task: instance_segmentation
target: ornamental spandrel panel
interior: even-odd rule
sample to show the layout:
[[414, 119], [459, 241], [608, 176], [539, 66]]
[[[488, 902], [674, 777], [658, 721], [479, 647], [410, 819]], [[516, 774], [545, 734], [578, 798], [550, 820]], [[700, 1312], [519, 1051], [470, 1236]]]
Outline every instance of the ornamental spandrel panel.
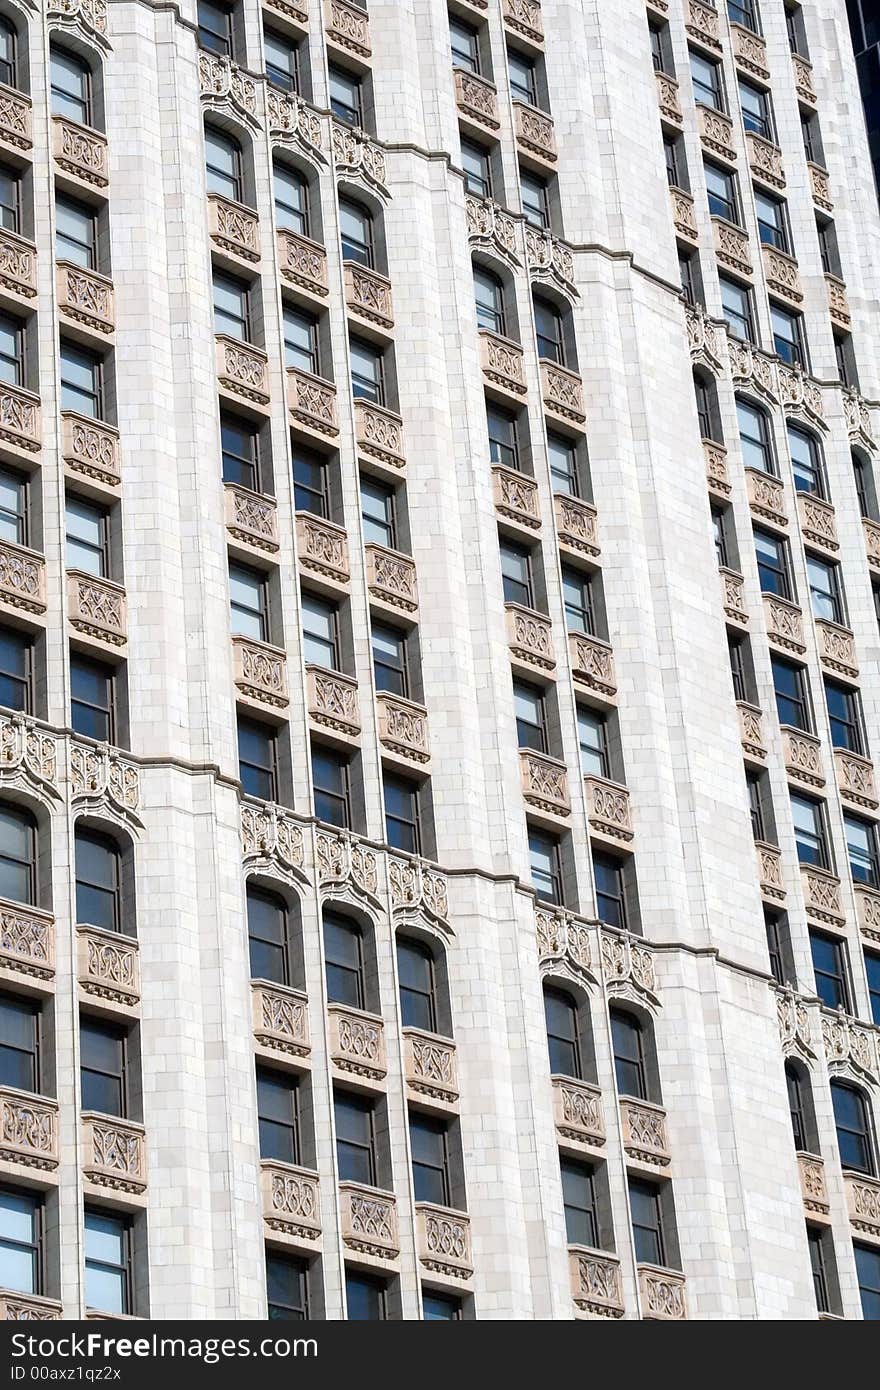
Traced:
[[105, 796], [131, 820], [135, 820], [140, 803], [140, 774], [137, 765], [121, 757], [106, 746], [71, 741], [69, 748], [69, 774], [71, 793], [74, 802]]
[[871, 1243], [880, 1245], [880, 1181], [867, 1175], [844, 1170], [843, 1177], [850, 1223], [853, 1229], [858, 1232], [861, 1239], [867, 1238]]
[[77, 942], [78, 981], [81, 994], [100, 1007], [106, 1007], [115, 1012], [134, 1013], [137, 1009], [141, 992], [138, 942], [133, 938], [87, 925], [77, 925]]
[[740, 724], [740, 735], [744, 756], [753, 762], [764, 763], [767, 757], [767, 749], [763, 726], [763, 713], [760, 708], [744, 701], [737, 701], [737, 706]]
[[216, 335], [216, 368], [220, 390], [227, 395], [263, 409], [269, 404], [269, 396], [267, 356], [262, 350], [251, 344], [223, 335]]
[[288, 409], [294, 423], [299, 430], [322, 439], [332, 438], [339, 434], [336, 387], [331, 383], [296, 368], [287, 368], [287, 393]]
[[671, 1159], [666, 1124], [666, 1112], [662, 1107], [642, 1101], [621, 1097], [620, 1106], [624, 1148], [629, 1157], [643, 1164], [653, 1167], [667, 1167]]
[[750, 171], [756, 180], [779, 191], [785, 187], [786, 181], [781, 150], [776, 144], [751, 131], [746, 131], [746, 142]]
[[558, 157], [554, 123], [551, 116], [535, 107], [514, 99], [513, 104], [515, 133], [518, 147], [525, 156], [535, 162], [551, 169], [555, 167]]
[[232, 637], [233, 661], [233, 677], [238, 690], [245, 699], [259, 707], [275, 709], [286, 708], [289, 702], [286, 652], [271, 645], [238, 635]]
[[743, 229], [717, 216], [711, 217], [716, 258], [721, 266], [728, 268], [745, 277], [752, 277], [752, 263], [748, 235]]
[[780, 479], [762, 470], [751, 468], [745, 468], [745, 475], [749, 505], [754, 516], [780, 527], [788, 527], [784, 485]]
[[826, 274], [825, 279], [828, 297], [829, 313], [833, 323], [838, 327], [847, 331], [851, 325], [851, 314], [847, 296], [845, 283], [838, 277], [831, 274]]
[[144, 1127], [132, 1121], [84, 1110], [81, 1117], [83, 1179], [85, 1184], [104, 1193], [111, 1192], [142, 1205], [147, 1186], [145, 1139]]
[[823, 1008], [821, 1015], [821, 1026], [823, 1046], [827, 1065], [832, 1072], [851, 1071], [865, 1074], [875, 1085], [880, 1077], [880, 1058], [876, 1030], [871, 1027], [867, 1027], [841, 1011], [835, 1013]]
[[549, 232], [527, 223], [524, 227], [527, 265], [530, 273], [535, 276], [558, 282], [571, 296], [576, 296], [574, 253], [569, 245]]
[[502, 13], [504, 22], [507, 27], [533, 44], [542, 45], [544, 36], [541, 6], [538, 0], [502, 0]]
[[570, 1282], [572, 1299], [579, 1310], [585, 1317], [618, 1319], [624, 1316], [624, 1308], [619, 1261], [615, 1256], [583, 1246], [570, 1245], [568, 1249]]
[[811, 1220], [828, 1218], [830, 1209], [825, 1176], [823, 1159], [819, 1156], [804, 1152], [797, 1152], [797, 1159], [803, 1204], [805, 1211]]
[[382, 1083], [387, 1073], [387, 1066], [384, 1023], [380, 1017], [340, 1004], [330, 1004], [327, 1009], [330, 1039], [330, 1057], [335, 1067], [345, 1074], [375, 1083]]
[[440, 923], [449, 923], [448, 883], [446, 877], [431, 864], [414, 856], [405, 858], [389, 855], [386, 860], [391, 898], [392, 912], [398, 916], [423, 911], [430, 918]]
[[815, 205], [824, 211], [829, 213], [833, 211], [834, 204], [830, 194], [830, 187], [828, 171], [821, 165], [813, 161], [808, 161], [808, 168], [812, 198]]
[[266, 9], [279, 15], [290, 22], [293, 26], [304, 30], [308, 28], [309, 16], [309, 6], [306, 0], [266, 0]]
[[81, 125], [64, 116], [56, 115], [52, 117], [53, 154], [56, 163], [64, 172], [93, 187], [105, 188], [109, 181], [109, 164], [107, 139], [101, 132]]
[[762, 841], [756, 841], [756, 852], [758, 857], [760, 889], [763, 897], [772, 902], [782, 901], [785, 897], [785, 890], [782, 877], [781, 852], [778, 846]]
[[378, 892], [378, 866], [376, 853], [350, 834], [343, 832], [336, 833], [322, 830], [316, 834], [315, 843], [319, 884], [322, 888], [351, 885], [359, 895], [376, 901]]
[[385, 750], [408, 763], [423, 766], [430, 761], [427, 711], [423, 705], [381, 691], [376, 697], [379, 740]]
[[820, 739], [801, 730], [782, 725], [780, 729], [783, 747], [783, 761], [789, 780], [810, 788], [819, 788], [825, 785], [825, 774], [822, 760]]
[[500, 517], [516, 525], [518, 529], [533, 532], [539, 529], [541, 524], [537, 483], [534, 478], [516, 470], [497, 465], [492, 468], [493, 494], [496, 511]]
[[795, 85], [798, 97], [808, 105], [816, 105], [816, 93], [814, 84], [812, 64], [799, 54], [791, 53], [791, 59], [794, 71]]
[[690, 193], [676, 186], [670, 186], [669, 192], [673, 215], [673, 220], [677, 236], [692, 245], [697, 245], [699, 240], [699, 233], [696, 218], [694, 200]]
[[29, 150], [32, 146], [32, 104], [30, 98], [23, 93], [0, 83], [0, 142], [17, 150]]
[[420, 1103], [439, 1103], [443, 1108], [454, 1107], [459, 1100], [459, 1086], [456, 1044], [451, 1040], [417, 1028], [403, 1028], [404, 1056], [404, 1075], [407, 1088]]
[[697, 103], [696, 108], [700, 138], [704, 148], [727, 163], [735, 163], [737, 158], [736, 150], [733, 140], [733, 122], [727, 115], [713, 108]]
[[798, 492], [797, 501], [803, 539], [834, 556], [839, 549], [839, 544], [837, 536], [835, 511], [832, 504], [811, 494]]
[[59, 311], [66, 319], [106, 337], [112, 335], [115, 329], [115, 300], [112, 280], [107, 277], [66, 262], [58, 262], [56, 266], [56, 288]]
[[657, 984], [652, 951], [642, 939], [634, 937], [629, 933], [605, 929], [600, 934], [603, 973], [606, 990], [614, 994], [620, 993], [622, 987], [631, 986], [639, 993], [656, 996]]
[[415, 1206], [417, 1244], [419, 1262], [433, 1277], [461, 1288], [466, 1286], [473, 1273], [470, 1222], [467, 1213], [429, 1203], [417, 1202]]
[[56, 1101], [13, 1088], [1, 1087], [0, 1092], [0, 1165], [14, 1165], [18, 1168], [32, 1169], [44, 1174], [52, 1173], [59, 1165], [58, 1126], [59, 1108]]
[[394, 326], [394, 316], [391, 283], [386, 277], [356, 262], [347, 261], [343, 264], [345, 297], [349, 315], [373, 328], [381, 329], [385, 333], [390, 333]]
[[819, 650], [820, 662], [825, 669], [835, 674], [839, 674], [851, 679], [857, 678], [859, 669], [855, 651], [855, 643], [852, 631], [839, 624], [817, 619], [815, 624], [819, 641]]
[[0, 899], [0, 975], [10, 983], [25, 978], [51, 989], [55, 973], [55, 924], [53, 915], [35, 908]]
[[311, 1051], [308, 1004], [307, 996], [302, 992], [280, 985], [259, 980], [251, 982], [252, 1015], [253, 1031], [257, 1049], [278, 1059], [306, 1059]]
[[745, 607], [744, 584], [744, 579], [743, 575], [726, 567], [719, 567], [719, 576], [721, 581], [724, 612], [729, 622], [737, 627], [747, 627], [749, 622], [748, 614]]
[[121, 480], [119, 433], [114, 427], [66, 410], [61, 416], [62, 428], [62, 450], [66, 471], [81, 478], [85, 478], [90, 485], [96, 482], [101, 488], [115, 491], [120, 486]]
[[862, 524], [869, 567], [880, 575], [880, 524], [862, 517]]
[[62, 1316], [62, 1304], [58, 1301], [30, 1294], [20, 1294], [4, 1290], [0, 1294], [0, 1321], [47, 1321], [60, 1320]]
[[385, 608], [413, 616], [418, 610], [418, 594], [415, 562], [410, 557], [370, 542], [365, 548], [367, 584], [372, 601]]
[[805, 908], [808, 917], [815, 921], [839, 927], [844, 923], [845, 917], [841, 903], [840, 888], [840, 878], [829, 872], [803, 863], [800, 867], [800, 872]]
[[685, 0], [685, 25], [688, 34], [700, 44], [714, 52], [719, 52], [721, 48], [719, 33], [719, 15], [714, 6], [699, 0]]
[[771, 645], [783, 651], [802, 655], [806, 650], [803, 631], [803, 614], [798, 606], [773, 594], [766, 593], [762, 595], [768, 639]]
[[25, 612], [35, 615], [42, 615], [46, 609], [45, 560], [41, 554], [26, 547], [3, 540], [0, 544], [0, 606], [8, 611]]
[[551, 620], [545, 615], [516, 604], [508, 603], [505, 607], [507, 635], [510, 651], [515, 660], [526, 668], [546, 672], [552, 671], [556, 666]]
[[688, 1315], [685, 1291], [685, 1276], [679, 1272], [648, 1264], [639, 1264], [637, 1268], [639, 1288], [643, 1318], [651, 1320], [686, 1320]]
[[860, 931], [862, 936], [871, 943], [880, 943], [880, 892], [871, 889], [864, 885], [854, 884]]
[[580, 556], [597, 557], [600, 552], [597, 525], [597, 511], [593, 505], [569, 494], [558, 492], [553, 495], [557, 536], [561, 550]]
[[5, 229], [0, 229], [0, 286], [20, 299], [31, 301], [36, 295], [36, 274], [37, 254], [35, 244]]
[[762, 255], [765, 277], [768, 287], [774, 294], [795, 306], [800, 305], [803, 299], [803, 292], [798, 263], [794, 257], [767, 243], [762, 243]]
[[584, 778], [589, 823], [591, 835], [617, 844], [630, 842], [633, 837], [630, 794], [626, 787], [599, 777], [589, 776]]
[[324, 0], [324, 20], [325, 34], [328, 42], [363, 60], [369, 59], [371, 55], [371, 43], [368, 11], [365, 7], [342, 0]]
[[617, 688], [613, 651], [609, 643], [586, 634], [568, 632], [569, 658], [575, 683], [592, 691], [609, 703], [615, 703]]
[[337, 172], [345, 172], [353, 178], [360, 180], [384, 197], [389, 196], [385, 183], [387, 175], [384, 151], [376, 144], [372, 142], [364, 132], [334, 120], [331, 127], [332, 150]]
[[397, 1216], [396, 1199], [394, 1195], [372, 1187], [351, 1182], [340, 1182], [338, 1186], [340, 1208], [342, 1241], [346, 1247], [368, 1260], [373, 1260], [384, 1264], [396, 1261], [400, 1251]]
[[6, 448], [30, 457], [41, 449], [41, 407], [40, 398], [32, 392], [16, 386], [0, 383], [0, 440]]
[[307, 702], [309, 717], [314, 725], [347, 738], [357, 738], [361, 729], [361, 721], [358, 697], [358, 684], [356, 678], [335, 671], [309, 664], [306, 668]]
[[482, 131], [495, 134], [500, 126], [497, 91], [494, 84], [476, 74], [460, 68], [455, 68], [453, 73], [456, 104], [460, 114], [469, 124], [477, 126]]
[[606, 1136], [601, 1091], [597, 1087], [570, 1077], [554, 1075], [552, 1079], [554, 1116], [557, 1133], [565, 1144], [593, 1150], [606, 1144]]
[[834, 748], [834, 757], [838, 787], [843, 801], [852, 806], [872, 812], [878, 810], [878, 801], [875, 774], [872, 762], [868, 759], [845, 749]]
[[288, 283], [307, 293], [310, 298], [323, 302], [329, 293], [327, 255], [324, 246], [289, 229], [277, 229], [276, 239], [279, 269], [282, 279]]
[[217, 193], [208, 195], [208, 221], [210, 238], [217, 248], [239, 261], [252, 265], [259, 261], [261, 253], [260, 242], [259, 215], [255, 210]]
[[557, 364], [542, 359], [539, 364], [541, 378], [542, 398], [547, 414], [572, 424], [581, 425], [586, 421], [582, 381], [579, 374]]
[[518, 235], [517, 224], [513, 217], [491, 199], [478, 197], [468, 193], [465, 200], [466, 220], [469, 241], [475, 245], [488, 245], [513, 263], [518, 265]]
[[402, 418], [397, 413], [358, 398], [354, 403], [355, 435], [359, 454], [365, 459], [386, 469], [390, 472], [398, 474], [405, 468], [406, 462]]
[[677, 81], [665, 73], [655, 70], [658, 100], [661, 117], [674, 126], [681, 127], [683, 123], [683, 119], [679, 91], [679, 85]]
[[77, 633], [103, 648], [116, 652], [127, 643], [127, 606], [125, 589], [119, 584], [75, 570], [67, 570], [68, 618], [71, 626]]
[[571, 813], [571, 806], [566, 763], [528, 749], [520, 748], [519, 753], [522, 793], [526, 805], [540, 817], [553, 822], [567, 823]]
[[297, 545], [297, 556], [300, 568], [329, 582], [335, 587], [347, 588], [350, 578], [350, 567], [347, 534], [344, 528], [309, 512], [297, 512], [295, 520]]
[[262, 1160], [260, 1166], [260, 1181], [264, 1224], [274, 1240], [313, 1253], [321, 1248], [321, 1223], [319, 1175], [313, 1171], [277, 1161]]
[[224, 485], [224, 500], [225, 522], [228, 535], [238, 546], [261, 557], [277, 553], [279, 546], [277, 515], [277, 504], [274, 498], [230, 483]]
[[501, 394], [517, 399], [525, 395], [527, 390], [524, 371], [523, 350], [520, 344], [483, 328], [478, 334], [480, 356], [483, 374], [487, 382]]
[[733, 46], [734, 59], [737, 67], [746, 73], [757, 77], [763, 81], [767, 81], [770, 75], [767, 63], [766, 44], [764, 38], [752, 30], [736, 23], [731, 23], [730, 29]]
[[228, 57], [203, 50], [199, 52], [199, 75], [201, 96], [208, 106], [230, 104], [238, 117], [243, 117], [246, 123], [254, 129], [258, 124], [257, 109], [257, 89], [255, 81], [241, 68]]

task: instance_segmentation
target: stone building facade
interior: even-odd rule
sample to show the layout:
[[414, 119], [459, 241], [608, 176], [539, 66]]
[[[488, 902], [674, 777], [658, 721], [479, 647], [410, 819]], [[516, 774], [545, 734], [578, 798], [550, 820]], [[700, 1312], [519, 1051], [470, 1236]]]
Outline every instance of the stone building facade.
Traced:
[[880, 564], [877, 208], [844, 0], [448, 0], [201, 0], [0, 0], [0, 1308], [5, 1318], [166, 1318], [795, 1319], [880, 1317], [880, 858], [874, 753], [880, 755]]

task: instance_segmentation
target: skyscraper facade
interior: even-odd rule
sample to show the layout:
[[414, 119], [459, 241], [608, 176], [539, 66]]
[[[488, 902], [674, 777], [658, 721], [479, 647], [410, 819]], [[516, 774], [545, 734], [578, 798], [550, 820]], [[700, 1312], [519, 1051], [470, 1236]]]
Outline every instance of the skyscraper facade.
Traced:
[[111, 0], [0, 0], [0, 1315], [10, 1319], [777, 1319], [880, 1318], [880, 795], [880, 604], [878, 214], [845, 0], [369, 0]]

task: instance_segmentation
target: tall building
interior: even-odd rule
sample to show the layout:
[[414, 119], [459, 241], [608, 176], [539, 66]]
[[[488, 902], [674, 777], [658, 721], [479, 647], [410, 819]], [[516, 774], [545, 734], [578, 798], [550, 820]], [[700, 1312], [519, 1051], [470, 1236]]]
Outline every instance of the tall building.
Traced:
[[879, 221], [844, 0], [647, 0], [264, 0], [0, 1], [0, 1316], [185, 1318], [880, 1319], [880, 796], [880, 514], [875, 477], [880, 441]]
[[852, 39], [868, 134], [869, 146], [878, 194], [880, 199], [880, 13], [875, 0], [847, 0]]

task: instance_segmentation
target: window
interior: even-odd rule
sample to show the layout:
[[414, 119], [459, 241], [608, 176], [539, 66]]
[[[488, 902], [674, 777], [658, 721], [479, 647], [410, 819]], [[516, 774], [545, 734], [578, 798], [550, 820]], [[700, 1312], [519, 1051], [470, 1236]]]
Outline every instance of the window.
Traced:
[[682, 290], [688, 303], [694, 305], [703, 304], [703, 293], [699, 257], [698, 253], [694, 251], [684, 251], [679, 249], [677, 254]]
[[770, 94], [754, 86], [740, 78], [738, 85], [739, 98], [743, 122], [745, 129], [770, 142], [774, 142], [775, 135]]
[[289, 92], [296, 92], [300, 91], [299, 58], [298, 46], [286, 36], [274, 30], [266, 28], [264, 32], [264, 43], [266, 74], [270, 84]]
[[513, 99], [535, 107], [540, 105], [539, 99], [536, 64], [534, 60], [518, 50], [508, 47], [507, 51], [508, 67], [511, 95]]
[[250, 290], [246, 283], [233, 277], [215, 271], [213, 278], [214, 329], [216, 334], [224, 334], [238, 340], [246, 342], [250, 341]]
[[880, 888], [880, 858], [875, 824], [845, 813], [844, 818], [844, 826], [850, 870], [854, 882]]
[[712, 507], [711, 512], [717, 561], [720, 567], [731, 567], [732, 558], [728, 538], [731, 527], [730, 509]]
[[567, 1243], [596, 1249], [600, 1244], [597, 1215], [597, 1208], [593, 1170], [590, 1165], [563, 1158], [560, 1162]]
[[787, 34], [791, 53], [803, 57], [808, 57], [804, 31], [802, 11], [800, 5], [785, 5], [785, 14]]
[[239, 564], [230, 564], [229, 569], [230, 599], [230, 625], [232, 633], [262, 642], [268, 641], [268, 618], [267, 585], [265, 576], [260, 572]]
[[834, 334], [835, 359], [839, 378], [843, 386], [855, 390], [859, 390], [859, 382], [858, 371], [855, 359], [852, 336], [851, 334], [840, 335]]
[[804, 149], [807, 160], [824, 168], [824, 153], [818, 116], [815, 112], [808, 113], [801, 110], [800, 117], [801, 131]]
[[67, 568], [79, 570], [96, 577], [107, 577], [109, 570], [108, 537], [108, 517], [103, 508], [87, 503], [72, 495], [67, 495], [65, 505], [66, 543]]
[[17, 88], [16, 37], [15, 28], [4, 17], [0, 17], [0, 82], [11, 88]]
[[773, 475], [777, 473], [769, 421], [765, 411], [738, 396], [736, 403], [739, 438], [745, 466], [753, 468]]
[[822, 264], [825, 273], [842, 279], [842, 266], [835, 226], [832, 221], [821, 221], [817, 218], [816, 226]]
[[383, 791], [386, 837], [390, 847], [414, 854], [421, 853], [422, 834], [421, 830], [420, 789], [417, 783], [405, 778], [386, 773], [383, 779]]
[[596, 896], [597, 912], [599, 919], [609, 925], [623, 929], [627, 928], [628, 908], [625, 878], [622, 863], [612, 856], [597, 852], [593, 854], [592, 862]]
[[500, 548], [503, 594], [505, 603], [516, 603], [528, 608], [534, 608], [534, 597], [530, 553], [526, 548], [510, 541], [501, 541]]
[[71, 53], [53, 45], [50, 51], [51, 112], [53, 116], [63, 116], [85, 126], [92, 126], [91, 91], [90, 73], [86, 64]]
[[324, 953], [328, 1000], [334, 1003], [345, 1004], [358, 1009], [364, 1009], [364, 966], [363, 937], [359, 925], [351, 919], [326, 911], [323, 918]]
[[651, 1183], [630, 1177], [628, 1184], [630, 1209], [636, 1262], [666, 1266], [666, 1253], [660, 1188]]
[[452, 62], [453, 66], [479, 75], [481, 70], [480, 49], [478, 31], [471, 26], [457, 19], [450, 19], [450, 38]]
[[864, 1320], [880, 1320], [880, 1250], [862, 1245], [854, 1245], [857, 1275]]
[[845, 1169], [873, 1176], [875, 1172], [875, 1159], [874, 1140], [867, 1102], [863, 1093], [849, 1084], [832, 1079], [830, 1086], [841, 1166]]
[[226, 412], [221, 412], [220, 420], [223, 481], [257, 492], [261, 491], [259, 445], [259, 434], [254, 426]]
[[487, 403], [486, 412], [490, 458], [492, 465], [502, 465], [513, 470], [518, 470], [520, 465], [520, 455], [518, 433], [518, 420], [516, 415], [497, 406]]
[[75, 831], [76, 916], [77, 923], [93, 925], [109, 932], [121, 932], [122, 926], [120, 856], [116, 842], [108, 836], [77, 824]]
[[867, 979], [872, 1021], [880, 1026], [880, 955], [865, 951], [864, 958]]
[[813, 732], [813, 725], [806, 672], [804, 668], [779, 657], [773, 656], [771, 662], [777, 713], [780, 724], [786, 725], [808, 732]]
[[232, 22], [232, 10], [214, 0], [198, 0], [197, 8], [198, 38], [199, 46], [213, 53], [228, 57], [233, 57]]
[[731, 223], [739, 225], [741, 221], [738, 191], [736, 175], [713, 164], [705, 163], [705, 174], [710, 214], [726, 220]]
[[837, 564], [826, 562], [808, 554], [806, 558], [806, 564], [813, 616], [818, 619], [843, 624], [846, 618], [840, 579], [840, 570]]
[[577, 497], [581, 495], [577, 448], [572, 442], [556, 434], [548, 433], [547, 440], [552, 485], [554, 492], [566, 494]]
[[852, 451], [851, 457], [858, 499], [862, 517], [875, 520], [879, 518], [872, 466], [870, 460], [859, 451]]
[[418, 1028], [431, 1033], [437, 1033], [436, 987], [433, 956], [426, 947], [415, 941], [400, 937], [397, 941], [397, 960], [402, 1027]]
[[864, 756], [866, 745], [860, 697], [858, 691], [826, 679], [824, 683], [826, 704], [830, 725], [832, 746]]
[[790, 797], [798, 859], [802, 863], [825, 869], [831, 868], [823, 804], [796, 793], [791, 793]]
[[584, 776], [610, 777], [610, 760], [609, 756], [606, 717], [594, 709], [577, 705], [577, 719], [581, 770]]
[[260, 1157], [265, 1160], [272, 1160], [296, 1165], [300, 1162], [298, 1103], [298, 1090], [296, 1080], [284, 1074], [257, 1066], [256, 1075], [258, 1123]]
[[824, 1004], [831, 1009], [849, 1009], [849, 977], [845, 944], [842, 940], [810, 930], [810, 946], [815, 980], [816, 992]]
[[541, 359], [551, 361], [562, 366], [568, 366], [562, 314], [557, 308], [545, 300], [535, 296], [533, 301], [538, 355]]
[[311, 766], [315, 813], [317, 819], [342, 828], [349, 828], [351, 820], [351, 803], [349, 765], [343, 757], [323, 746], [312, 745]]
[[37, 1005], [28, 1000], [3, 993], [0, 997], [0, 1084], [31, 1093], [37, 1093], [40, 1089], [39, 1044], [39, 1029], [40, 1011]]
[[755, 339], [752, 292], [745, 286], [719, 275], [719, 282], [721, 294], [722, 314], [731, 333], [736, 338], [753, 343]]
[[0, 314], [0, 380], [12, 384], [23, 385], [24, 367], [24, 328], [20, 321], [6, 314]]
[[36, 825], [30, 813], [5, 804], [0, 804], [0, 897], [19, 903], [35, 906], [37, 902], [36, 895]]
[[562, 570], [562, 589], [564, 606], [568, 630], [589, 635], [596, 635], [596, 619], [592, 581], [590, 576], [565, 565]]
[[343, 123], [355, 127], [363, 126], [363, 99], [362, 85], [359, 79], [332, 64], [329, 68], [329, 83], [330, 105], [333, 116]]
[[0, 539], [22, 545], [28, 545], [28, 500], [29, 488], [27, 479], [20, 474], [0, 468]]
[[531, 749], [540, 753], [547, 753], [548, 749], [545, 702], [543, 691], [539, 688], [522, 681], [515, 681], [513, 685], [514, 703], [518, 744], [518, 748]]
[[610, 1014], [615, 1073], [619, 1095], [648, 1100], [643, 1031], [640, 1023], [635, 1016], [618, 1009], [611, 1009]]
[[792, 983], [794, 973], [790, 963], [790, 946], [787, 919], [783, 913], [764, 908], [764, 918], [771, 974], [774, 980], [780, 984]]
[[317, 376], [321, 375], [321, 367], [318, 325], [317, 319], [311, 315], [285, 304], [283, 310], [283, 330], [286, 367], [300, 369]]
[[771, 301], [770, 307], [771, 323], [775, 351], [787, 365], [800, 367], [807, 371], [806, 350], [802, 315], [782, 308]]
[[768, 532], [755, 528], [754, 533], [760, 586], [762, 591], [790, 601], [792, 597], [792, 588], [790, 576], [788, 553], [785, 541]]
[[376, 690], [390, 693], [408, 699], [409, 682], [407, 664], [407, 641], [405, 635], [396, 629], [383, 624], [373, 623], [371, 630], [371, 639], [374, 675]]
[[785, 202], [755, 188], [754, 194], [760, 242], [772, 246], [786, 254], [791, 254], [791, 239]]
[[452, 1296], [439, 1294], [433, 1291], [423, 1290], [422, 1295], [423, 1320], [462, 1320], [462, 1307], [461, 1300]]
[[34, 1194], [5, 1187], [0, 1189], [0, 1284], [4, 1288], [27, 1294], [40, 1294], [42, 1290], [42, 1199]]
[[474, 285], [477, 325], [480, 330], [487, 330], [503, 336], [506, 334], [506, 322], [503, 287], [499, 278], [490, 272], [478, 267], [474, 267]]
[[32, 643], [28, 635], [16, 630], [0, 627], [0, 706], [26, 713], [31, 713], [33, 705]]
[[266, 1265], [268, 1308], [268, 1320], [308, 1320], [310, 1315], [308, 1293], [308, 1266], [306, 1261], [280, 1255], [274, 1252], [267, 1252]]
[[303, 593], [301, 603], [302, 608], [304, 656], [306, 663], [325, 667], [332, 670], [339, 670], [339, 653], [337, 609], [333, 603], [308, 593]]
[[703, 375], [695, 373], [693, 378], [698, 419], [702, 438], [723, 444], [723, 438], [718, 417], [717, 395], [713, 380]]
[[102, 742], [113, 744], [117, 741], [116, 722], [116, 676], [113, 668], [103, 663], [88, 659], [75, 653], [71, 653], [70, 662], [71, 686], [71, 723], [75, 732]]
[[493, 188], [490, 155], [484, 148], [473, 142], [462, 138], [461, 143], [462, 168], [465, 176], [464, 180], [466, 192], [475, 196], [487, 199], [492, 197]]
[[728, 16], [731, 21], [755, 33], [760, 33], [756, 6], [754, 0], [728, 0], [727, 6]]
[[103, 391], [101, 359], [95, 354], [62, 339], [60, 349], [60, 362], [61, 408], [95, 419], [103, 419]]
[[336, 1091], [334, 1097], [338, 1180], [357, 1182], [372, 1186], [376, 1186], [376, 1161], [373, 1102], [348, 1092]]
[[246, 897], [250, 967], [251, 978], [270, 981], [287, 987], [291, 982], [287, 907], [283, 899], [276, 894], [249, 884]]
[[380, 350], [360, 339], [350, 338], [350, 352], [352, 391], [355, 399], [366, 399], [380, 406], [385, 405], [385, 392], [383, 362], [383, 357]]
[[735, 697], [737, 701], [756, 703], [755, 681], [750, 649], [748, 639], [728, 634], [728, 651]]
[[550, 835], [529, 826], [528, 839], [530, 862], [531, 882], [539, 901], [563, 905], [563, 893], [560, 852], [558, 842]]
[[239, 716], [237, 726], [239, 773], [244, 794], [270, 801], [277, 801], [278, 789], [277, 766], [277, 738], [273, 729], [258, 722]]
[[689, 190], [689, 182], [687, 171], [684, 143], [681, 136], [671, 136], [664, 133], [663, 144], [667, 181], [670, 187]]
[[416, 1202], [427, 1202], [446, 1207], [451, 1205], [448, 1141], [447, 1125], [443, 1122], [420, 1114], [411, 1113], [409, 1120], [414, 1196]]
[[830, 1312], [829, 1285], [826, 1252], [826, 1241], [825, 1234], [821, 1228], [808, 1226], [806, 1228], [811, 1270], [816, 1301], [817, 1311], [821, 1313]]
[[775, 834], [772, 825], [772, 807], [766, 773], [746, 771], [746, 783], [753, 837], [758, 842], [774, 842]]
[[520, 168], [520, 184], [521, 206], [527, 223], [534, 227], [544, 230], [549, 230], [551, 225], [551, 214], [549, 190], [546, 180], [535, 174]]
[[665, 24], [661, 26], [649, 23], [649, 35], [653, 67], [655, 71], [674, 75], [671, 70], [669, 27]]
[[799, 1152], [813, 1152], [817, 1146], [811, 1101], [809, 1095], [809, 1084], [802, 1076], [799, 1066], [791, 1062], [785, 1062], [785, 1074], [789, 1108], [795, 1149]]
[[21, 206], [20, 197], [21, 193], [20, 178], [17, 172], [5, 165], [0, 164], [0, 225], [3, 229], [19, 234], [21, 229], [21, 221], [20, 212]]
[[544, 988], [544, 1005], [550, 1070], [553, 1075], [561, 1075], [579, 1079], [583, 1076], [582, 1070], [576, 1005], [568, 994], [558, 989]]
[[277, 161], [273, 165], [273, 196], [276, 228], [291, 231], [299, 235], [308, 236], [310, 231], [308, 189], [307, 181], [295, 170]]
[[98, 270], [97, 229], [97, 217], [93, 209], [71, 198], [57, 194], [55, 201], [56, 227], [56, 259], [67, 261], [88, 270]]
[[722, 112], [726, 110], [722, 72], [720, 63], [711, 60], [693, 51], [689, 52], [689, 60], [695, 101]]
[[792, 461], [796, 491], [815, 495], [824, 499], [827, 493], [821, 447], [814, 435], [789, 423], [787, 429], [789, 448]]
[[209, 194], [216, 194], [240, 203], [243, 202], [243, 182], [241, 148], [236, 140], [208, 125], [205, 130], [206, 164], [207, 190]]
[[387, 1290], [383, 1280], [363, 1274], [355, 1274], [346, 1270], [345, 1282], [346, 1292], [346, 1320], [387, 1320]]
[[347, 199], [340, 199], [339, 207], [342, 259], [359, 263], [369, 268], [374, 268], [375, 255], [374, 251], [373, 220], [369, 212], [359, 204]]
[[326, 460], [297, 444], [293, 447], [292, 466], [295, 509], [325, 518], [330, 516], [330, 501], [328, 467]]
[[130, 1315], [132, 1311], [131, 1270], [131, 1227], [129, 1218], [112, 1216], [103, 1210], [91, 1209], [87, 1207], [84, 1214], [85, 1300], [87, 1307], [112, 1314]]
[[121, 1029], [89, 1018], [80, 1017], [80, 1054], [81, 1100], [83, 1109], [111, 1116], [126, 1117], [128, 1108], [127, 1081], [126, 1035]]

